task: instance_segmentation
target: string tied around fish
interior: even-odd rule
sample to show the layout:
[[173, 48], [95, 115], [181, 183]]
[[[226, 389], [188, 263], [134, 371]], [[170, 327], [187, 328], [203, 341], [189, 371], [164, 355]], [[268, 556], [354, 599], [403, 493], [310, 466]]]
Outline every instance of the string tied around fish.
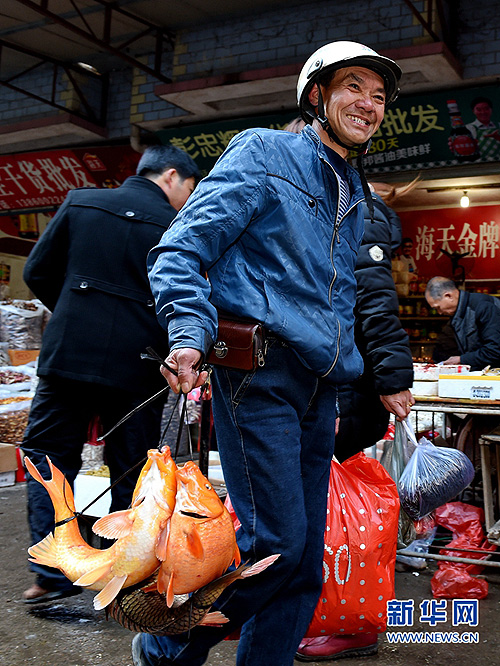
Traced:
[[[161, 451], [165, 438], [181, 399], [183, 399], [183, 403], [180, 418], [179, 426], [176, 439], [174, 459], [176, 459], [178, 455], [187, 408], [188, 395], [180, 392], [174, 405], [166, 425], [161, 435], [157, 449]], [[125, 472], [111, 484], [107, 487], [86, 506], [80, 512], [75, 512], [73, 516], [65, 519], [55, 524], [55, 528], [85, 514], [88, 509], [131, 473], [139, 467], [143, 466], [148, 457], [145, 457]], [[170, 389], [168, 385], [141, 403], [129, 412], [117, 422], [114, 426], [101, 436], [97, 437], [96, 442], [101, 442], [136, 413], [163, 395], [166, 397]], [[151, 347], [146, 347], [146, 353], [141, 353], [142, 359], [155, 361], [167, 369], [177, 377], [178, 372], [168, 365], [160, 355]], [[210, 376], [212, 369], [210, 365], [206, 364], [201, 364], [200, 371], [208, 371], [208, 379], [200, 388], [200, 399], [208, 389], [210, 385]], [[193, 458], [193, 449], [190, 430], [188, 426], [187, 430], [188, 444], [191, 458]]]

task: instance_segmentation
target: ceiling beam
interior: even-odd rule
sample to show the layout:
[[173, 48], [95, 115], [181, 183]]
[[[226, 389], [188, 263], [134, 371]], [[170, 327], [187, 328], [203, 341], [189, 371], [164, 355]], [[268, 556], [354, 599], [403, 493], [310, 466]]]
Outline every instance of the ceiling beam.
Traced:
[[[6, 78], [0, 78], [0, 85], [62, 111], [69, 112], [78, 117], [104, 127], [106, 120], [106, 115], [108, 84], [108, 79], [107, 75], [101, 76], [51, 57], [28, 48], [10, 43], [0, 38], [0, 54], [5, 48], [21, 53], [39, 61], [24, 70]], [[44, 64], [52, 64], [52, 74], [51, 97], [43, 97], [20, 85], [16, 85], [12, 82]], [[71, 110], [56, 101], [56, 89], [59, 70], [63, 70], [66, 74], [70, 83], [84, 108], [86, 113]], [[98, 81], [101, 88], [101, 102], [99, 112], [95, 111], [87, 100], [74, 75], [84, 75]]]
[[[171, 47], [174, 37], [173, 31], [160, 28], [140, 17], [118, 7], [115, 2], [107, 2], [103, 0], [93, 0], [104, 7], [105, 21], [105, 39], [100, 39], [91, 32], [77, 26], [48, 9], [49, 0], [40, 0], [40, 4], [32, 0], [16, 0], [16, 1], [48, 19], [105, 51], [111, 53], [134, 67], [143, 71], [159, 81], [165, 83], [170, 83], [171, 79], [163, 74], [157, 58], [153, 69], [136, 58], [111, 45], [110, 38], [112, 16], [114, 12], [124, 15], [142, 24], [155, 33], [156, 47], [156, 52], [160, 49], [163, 54], [163, 44], [166, 40]], [[142, 36], [142, 30], [137, 37]], [[135, 40], [129, 40], [128, 44]]]
[[[443, 5], [443, 0], [426, 0], [425, 4], [426, 8], [425, 12], [426, 18], [422, 12], [418, 10], [412, 0], [403, 0], [421, 25], [434, 42], [444, 41], [451, 51], [455, 53], [455, 45], [453, 42], [453, 33], [452, 26], [447, 24], [456, 22], [457, 7], [453, 5], [448, 4], [448, 8], [449, 16], [445, 11]], [[434, 30], [433, 26], [436, 22], [440, 24], [442, 35], [438, 35]]]

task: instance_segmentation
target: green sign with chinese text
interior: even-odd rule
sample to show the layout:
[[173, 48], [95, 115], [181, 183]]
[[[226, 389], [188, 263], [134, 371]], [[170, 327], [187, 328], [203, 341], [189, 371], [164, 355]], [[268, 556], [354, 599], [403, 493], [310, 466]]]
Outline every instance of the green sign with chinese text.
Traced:
[[[377, 173], [427, 169], [471, 163], [500, 162], [500, 86], [492, 85], [465, 89], [434, 92], [402, 97], [387, 109], [381, 126], [373, 138], [371, 147], [364, 159], [366, 173]], [[185, 150], [196, 162], [204, 175], [211, 169], [234, 135], [245, 129], [253, 127], [267, 127], [282, 130], [298, 113], [292, 111], [267, 116], [233, 119], [167, 129], [156, 132], [163, 144], [171, 143]]]
[[157, 135], [163, 144], [170, 143], [186, 151], [196, 162], [203, 175], [207, 174], [212, 168], [219, 156], [223, 153], [229, 142], [234, 136], [245, 129], [256, 127], [261, 127], [275, 129], [282, 129], [292, 120], [298, 116], [298, 112], [284, 112], [280, 114], [226, 120], [211, 122], [205, 124], [186, 126], [158, 131]]

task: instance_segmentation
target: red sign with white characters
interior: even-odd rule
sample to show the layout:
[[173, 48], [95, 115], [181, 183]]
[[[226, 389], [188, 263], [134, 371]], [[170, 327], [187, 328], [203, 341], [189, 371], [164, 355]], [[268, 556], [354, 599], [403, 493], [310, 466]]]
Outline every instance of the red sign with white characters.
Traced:
[[129, 145], [116, 147], [99, 147], [88, 149], [57, 150], [0, 156], [0, 211], [44, 208], [61, 205], [69, 190], [81, 187], [117, 187], [129, 176], [135, 174], [135, 168], [140, 157]]
[[399, 213], [403, 230], [403, 237], [410, 237], [413, 242], [413, 255], [419, 276], [428, 278], [438, 275], [453, 276], [453, 267], [457, 265], [461, 267], [466, 279], [500, 279], [500, 205], [461, 208], [422, 210]]

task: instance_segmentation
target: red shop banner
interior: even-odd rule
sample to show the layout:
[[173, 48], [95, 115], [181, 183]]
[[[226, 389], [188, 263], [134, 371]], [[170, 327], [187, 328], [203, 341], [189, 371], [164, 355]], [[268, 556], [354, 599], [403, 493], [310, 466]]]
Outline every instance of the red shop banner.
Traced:
[[60, 205], [64, 200], [69, 190], [81, 187], [118, 187], [128, 176], [133, 175], [140, 156], [128, 146], [98, 147], [87, 149], [57, 150], [0, 156], [0, 211], [46, 208]]
[[500, 253], [500, 206], [493, 205], [462, 208], [421, 210], [399, 213], [403, 230], [403, 237], [409, 237], [413, 242], [413, 255], [419, 276], [428, 279], [438, 274], [453, 278], [455, 266], [460, 266], [466, 279], [491, 279], [500, 277], [499, 263]]

